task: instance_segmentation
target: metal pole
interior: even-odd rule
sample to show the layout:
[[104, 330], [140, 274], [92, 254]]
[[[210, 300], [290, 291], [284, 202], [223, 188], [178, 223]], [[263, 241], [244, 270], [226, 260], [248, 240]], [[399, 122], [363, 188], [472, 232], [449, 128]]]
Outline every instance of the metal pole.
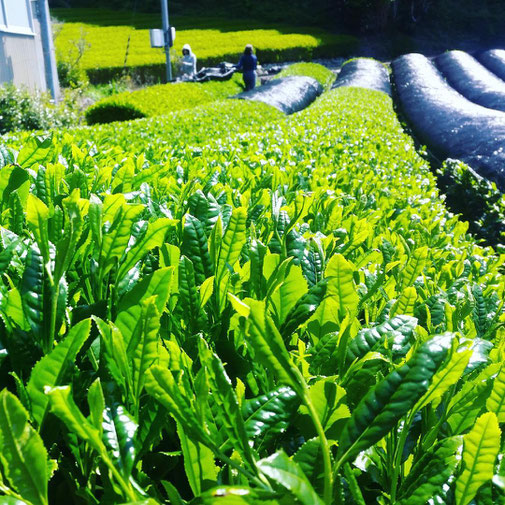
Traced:
[[39, 0], [39, 7], [42, 45], [43, 46], [44, 62], [47, 83], [54, 101], [58, 102], [60, 93], [55, 54], [51, 28], [51, 24], [49, 12], [48, 0]]
[[169, 42], [170, 35], [169, 31], [170, 29], [168, 7], [168, 0], [161, 0], [162, 15], [164, 38], [165, 45], [166, 63], [166, 76], [167, 82], [172, 82], [172, 73], [170, 57], [170, 46]]

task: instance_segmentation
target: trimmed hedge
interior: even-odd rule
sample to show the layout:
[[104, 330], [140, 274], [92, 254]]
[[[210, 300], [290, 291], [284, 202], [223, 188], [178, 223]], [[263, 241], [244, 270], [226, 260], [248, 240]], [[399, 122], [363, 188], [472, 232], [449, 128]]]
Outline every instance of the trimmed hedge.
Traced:
[[329, 89], [335, 80], [335, 74], [330, 70], [320, 64], [301, 62], [285, 67], [280, 73], [275, 76], [275, 78], [281, 78], [291, 76], [307, 76], [315, 79], [323, 86], [325, 90]]
[[166, 114], [175, 111], [190, 108], [230, 96], [241, 91], [240, 76], [234, 75], [230, 81], [220, 82], [197, 83], [189, 82], [174, 83], [149, 87], [133, 92], [126, 92], [115, 95], [102, 100], [93, 105], [86, 110], [86, 119], [89, 124], [108, 123], [116, 121], [123, 121]]
[[[353, 36], [332, 34], [321, 29], [284, 26], [266, 27], [252, 22], [209, 19], [199, 18], [181, 18], [173, 17], [172, 22], [178, 29], [173, 53], [180, 56], [183, 43], [190, 43], [198, 59], [198, 66], [213, 66], [222, 61], [237, 61], [246, 43], [253, 43], [260, 63], [271, 63], [289, 60], [308, 60], [319, 57], [333, 57], [351, 54], [357, 46], [357, 39]], [[68, 13], [66, 9], [54, 9], [53, 14], [58, 18], [72, 20], [63, 25], [56, 38], [57, 56], [62, 59], [70, 58], [69, 49], [73, 47], [72, 42], [84, 38], [91, 47], [83, 55], [81, 63], [91, 83], [105, 82], [119, 76], [127, 69], [139, 79], [162, 79], [164, 74], [164, 54], [162, 50], [150, 48], [148, 27], [159, 27], [159, 18], [147, 15], [137, 16], [133, 19], [131, 13], [113, 12], [96, 9], [81, 9]]]

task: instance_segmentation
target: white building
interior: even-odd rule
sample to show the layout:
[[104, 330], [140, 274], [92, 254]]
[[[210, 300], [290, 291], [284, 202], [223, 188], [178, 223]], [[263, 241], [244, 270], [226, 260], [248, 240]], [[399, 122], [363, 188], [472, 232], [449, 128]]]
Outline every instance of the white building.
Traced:
[[49, 15], [47, 0], [0, 0], [0, 83], [11, 82], [18, 86], [24, 86], [45, 91], [49, 90], [54, 94], [58, 95], [58, 88], [54, 56], [54, 50], [50, 30]]

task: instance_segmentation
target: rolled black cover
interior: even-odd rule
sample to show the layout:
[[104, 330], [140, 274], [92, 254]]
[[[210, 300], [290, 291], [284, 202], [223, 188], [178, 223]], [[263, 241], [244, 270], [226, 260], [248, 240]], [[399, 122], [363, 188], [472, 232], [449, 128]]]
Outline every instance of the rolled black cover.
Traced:
[[443, 159], [448, 157], [460, 159], [468, 164], [482, 176], [495, 182], [501, 190], [505, 190], [505, 113], [485, 108], [469, 101], [448, 85], [434, 65], [425, 56], [418, 54], [408, 54], [397, 59], [392, 64], [398, 99], [405, 115], [417, 136], [434, 154]]
[[313, 78], [304, 76], [290, 76], [282, 78], [273, 79], [267, 83], [252, 90], [235, 95], [233, 98], [244, 99], [262, 102], [275, 107], [286, 114], [291, 114], [305, 108], [313, 102], [323, 91], [323, 87], [318, 81]]
[[505, 81], [505, 50], [501, 49], [493, 49], [484, 51], [477, 54], [477, 59], [485, 66], [496, 75], [500, 78]]
[[386, 68], [381, 62], [366, 58], [357, 58], [345, 63], [341, 69], [337, 79], [334, 84], [333, 88], [348, 86], [349, 87], [358, 87], [380, 91], [385, 93], [391, 97], [391, 88], [389, 74]]
[[481, 64], [469, 54], [462, 51], [451, 51], [442, 54], [435, 59], [436, 65], [451, 86], [468, 99], [473, 102], [488, 108], [505, 111], [505, 82]]

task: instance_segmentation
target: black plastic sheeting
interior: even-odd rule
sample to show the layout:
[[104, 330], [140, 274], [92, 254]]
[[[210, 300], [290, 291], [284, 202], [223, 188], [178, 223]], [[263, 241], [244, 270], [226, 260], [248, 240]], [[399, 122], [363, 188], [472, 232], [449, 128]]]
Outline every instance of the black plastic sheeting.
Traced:
[[392, 64], [397, 94], [401, 106], [417, 137], [438, 157], [444, 159], [448, 157], [460, 159], [469, 165], [482, 176], [495, 182], [501, 191], [505, 191], [505, 113], [486, 108], [469, 101], [448, 85], [434, 65], [425, 56], [418, 54], [409, 54], [396, 59]]
[[496, 75], [503, 80], [505, 80], [505, 50], [501, 49], [493, 49], [478, 53], [476, 57], [479, 61]]
[[460, 51], [450, 51], [437, 57], [435, 61], [436, 65], [451, 86], [471, 101], [488, 108], [505, 111], [505, 81], [502, 80], [467, 53]]
[[391, 88], [389, 74], [385, 66], [380, 62], [375, 60], [364, 58], [356, 58], [344, 64], [332, 88], [345, 87], [359, 87], [383, 92], [391, 97]]
[[273, 79], [267, 83], [252, 90], [235, 95], [233, 98], [243, 99], [262, 102], [272, 106], [287, 114], [291, 114], [299, 111], [310, 105], [323, 91], [323, 86], [316, 79], [305, 76], [289, 76], [283, 78]]
[[206, 82], [212, 80], [222, 81], [229, 80], [235, 72], [237, 68], [233, 64], [226, 62], [222, 62], [216, 67], [205, 67], [200, 70], [194, 77], [194, 81], [199, 82]]

